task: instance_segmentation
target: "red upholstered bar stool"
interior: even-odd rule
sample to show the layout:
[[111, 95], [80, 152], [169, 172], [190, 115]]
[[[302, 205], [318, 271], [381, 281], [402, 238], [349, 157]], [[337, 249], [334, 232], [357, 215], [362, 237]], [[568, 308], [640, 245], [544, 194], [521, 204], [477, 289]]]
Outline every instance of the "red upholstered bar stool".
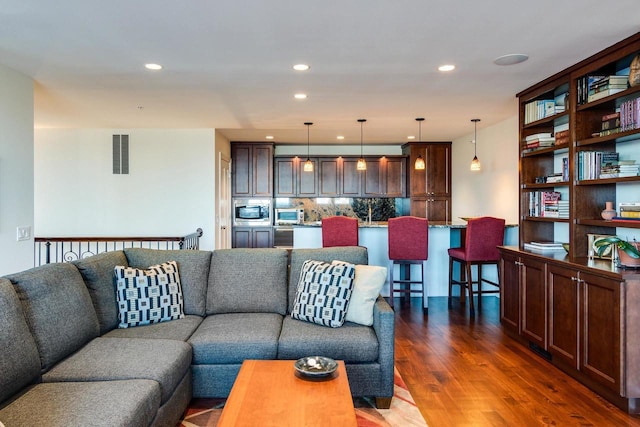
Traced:
[[[452, 288], [454, 284], [460, 286], [460, 300], [464, 300], [465, 287], [468, 291], [470, 314], [475, 315], [473, 294], [478, 294], [478, 304], [480, 304], [482, 293], [498, 293], [500, 290], [482, 291], [482, 282], [498, 287], [500, 283], [483, 278], [481, 269], [485, 265], [498, 265], [500, 258], [497, 246], [502, 245], [504, 239], [505, 219], [491, 217], [481, 217], [468, 219], [464, 247], [448, 249], [449, 259], [449, 307], [451, 307]], [[453, 278], [453, 270], [454, 262], [460, 263], [460, 271], [458, 280]], [[475, 281], [472, 275], [472, 268], [475, 264], [477, 268], [477, 273]], [[477, 285], [477, 291], [473, 289], [473, 284]]]
[[323, 218], [321, 223], [322, 227], [322, 247], [347, 246], [358, 246], [358, 219], [344, 216], [332, 216], [334, 217]]
[[[428, 219], [410, 216], [403, 216], [389, 219], [388, 224], [388, 247], [389, 259], [388, 274], [390, 289], [390, 305], [393, 306], [393, 297], [396, 292], [410, 295], [417, 292], [422, 294], [424, 310], [428, 309], [428, 294], [425, 281], [425, 269], [428, 256]], [[411, 265], [421, 264], [421, 275], [420, 280], [411, 280]], [[394, 267], [397, 263], [400, 267], [400, 279], [394, 279]], [[412, 289], [413, 284], [420, 284], [420, 289]], [[395, 284], [400, 284], [400, 288], [396, 289]]]

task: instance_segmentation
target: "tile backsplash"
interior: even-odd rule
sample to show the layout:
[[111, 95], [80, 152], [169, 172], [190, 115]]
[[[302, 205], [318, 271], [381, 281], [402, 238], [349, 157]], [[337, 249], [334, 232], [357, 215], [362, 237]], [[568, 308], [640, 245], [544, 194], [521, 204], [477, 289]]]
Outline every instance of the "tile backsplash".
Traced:
[[319, 221], [323, 218], [337, 215], [341, 215], [351, 217], [356, 217], [363, 221], [367, 220], [369, 204], [371, 207], [372, 221], [387, 221], [389, 218], [409, 214], [403, 212], [404, 199], [384, 198], [274, 198], [274, 204], [275, 208], [300, 208], [304, 209], [305, 215], [305, 222]]

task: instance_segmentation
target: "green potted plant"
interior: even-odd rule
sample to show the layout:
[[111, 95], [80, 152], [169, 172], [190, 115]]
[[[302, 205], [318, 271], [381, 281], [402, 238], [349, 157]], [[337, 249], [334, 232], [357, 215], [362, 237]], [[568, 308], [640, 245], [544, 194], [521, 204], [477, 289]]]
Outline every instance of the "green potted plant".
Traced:
[[624, 240], [617, 236], [610, 236], [608, 237], [599, 239], [594, 242], [594, 246], [597, 248], [597, 252], [600, 257], [603, 254], [607, 247], [614, 244], [618, 249], [619, 265], [631, 267], [640, 267], [640, 242], [635, 241], [631, 242]]

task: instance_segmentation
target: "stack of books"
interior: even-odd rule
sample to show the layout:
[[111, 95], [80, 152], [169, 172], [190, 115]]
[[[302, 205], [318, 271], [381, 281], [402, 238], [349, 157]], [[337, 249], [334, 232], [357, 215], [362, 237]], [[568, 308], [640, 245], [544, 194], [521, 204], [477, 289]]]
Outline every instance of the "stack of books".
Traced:
[[549, 147], [555, 145], [555, 138], [552, 133], [538, 133], [526, 137], [525, 139], [526, 149], [530, 149], [544, 147]]
[[592, 82], [589, 87], [587, 102], [592, 102], [597, 100], [614, 94], [626, 90], [628, 85], [628, 76], [620, 75], [610, 75], [612, 76], [607, 76]]
[[620, 160], [618, 163], [618, 177], [631, 177], [639, 175], [640, 165], [636, 164], [636, 160]]
[[633, 130], [640, 127], [640, 97], [634, 99], [623, 102], [620, 106], [620, 130], [623, 131]]
[[531, 123], [544, 118], [552, 116], [556, 113], [554, 100], [537, 100], [525, 104], [525, 124]]
[[524, 249], [529, 250], [535, 252], [548, 252], [565, 251], [564, 246], [563, 248], [562, 242], [550, 241], [532, 241], [529, 243], [524, 243]]
[[601, 130], [598, 134], [598, 136], [604, 136], [619, 132], [620, 132], [620, 112], [614, 112], [616, 113], [609, 114], [602, 116]]
[[619, 216], [624, 219], [636, 219], [640, 220], [640, 202], [629, 202], [625, 203], [621, 202], [619, 205]]
[[555, 145], [557, 146], [564, 145], [568, 144], [570, 137], [570, 135], [569, 130], [563, 130], [561, 131], [555, 132]]
[[586, 75], [577, 79], [577, 104], [581, 105], [587, 102], [588, 97], [589, 93], [589, 89], [594, 82], [607, 77], [603, 75]]
[[529, 216], [536, 217], [563, 218], [568, 218], [568, 205], [564, 201], [560, 204], [561, 198], [561, 193], [554, 191], [534, 191], [529, 193]]
[[[610, 178], [611, 168], [618, 165], [619, 154], [616, 152], [607, 152], [583, 151], [578, 153], [578, 180], [589, 180], [601, 178]], [[602, 168], [605, 167], [605, 175], [602, 175]]]

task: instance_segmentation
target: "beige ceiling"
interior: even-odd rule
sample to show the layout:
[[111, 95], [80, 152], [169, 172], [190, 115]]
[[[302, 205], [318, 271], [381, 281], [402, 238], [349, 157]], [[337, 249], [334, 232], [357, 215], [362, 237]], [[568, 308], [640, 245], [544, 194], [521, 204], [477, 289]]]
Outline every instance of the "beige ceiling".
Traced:
[[[345, 135], [344, 145], [360, 142], [359, 118], [365, 118], [364, 143], [400, 143], [419, 132], [414, 117], [423, 116], [422, 140], [450, 140], [473, 132], [472, 118], [481, 118], [479, 129], [516, 115], [515, 93], [640, 30], [638, 0], [619, 0], [613, 3], [591, 0], [489, 0], [481, 1], [379, 0], [112, 0], [108, 1], [86, 0], [1, 0], [0, 5], [0, 63], [32, 77], [35, 82], [35, 127], [148, 128], [216, 128], [232, 140], [263, 140], [266, 134], [274, 135], [276, 142], [306, 142], [305, 121], [312, 121], [311, 143], [336, 143], [337, 134]], [[530, 60], [514, 66], [496, 66], [493, 59], [511, 53], [528, 53]], [[446, 75], [437, 71], [438, 65], [452, 62], [458, 69]], [[154, 61], [165, 66], [161, 72], [145, 71], [143, 64]], [[310, 63], [312, 70], [302, 73], [291, 70], [293, 63]], [[296, 92], [306, 92], [309, 98], [300, 102], [292, 97]]]

